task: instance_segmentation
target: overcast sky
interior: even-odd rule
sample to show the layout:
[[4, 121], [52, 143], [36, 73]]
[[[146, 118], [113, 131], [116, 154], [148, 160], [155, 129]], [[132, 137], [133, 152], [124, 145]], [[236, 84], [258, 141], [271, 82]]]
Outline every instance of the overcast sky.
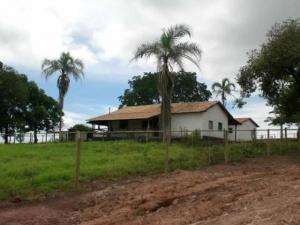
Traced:
[[[234, 79], [240, 67], [246, 63], [248, 51], [259, 47], [265, 40], [265, 34], [275, 23], [290, 18], [300, 17], [300, 0], [294, 0], [234, 0], [126, 0], [37, 0], [0, 0], [0, 60], [26, 74], [31, 80], [35, 80], [49, 95], [57, 98], [57, 92], [55, 79], [46, 82], [42, 77], [40, 71], [41, 63], [44, 58], [57, 58], [62, 51], [70, 51], [72, 55], [82, 59], [85, 64], [85, 79], [77, 84], [73, 83], [66, 98], [66, 115], [65, 122], [67, 126], [77, 122], [81, 122], [90, 117], [107, 111], [109, 107], [117, 107], [119, 103], [117, 98], [127, 86], [127, 81], [130, 77], [149, 71], [154, 71], [156, 67], [153, 61], [141, 61], [137, 63], [128, 63], [134, 51], [139, 44], [153, 40], [159, 36], [162, 28], [179, 23], [189, 24], [193, 31], [192, 41], [197, 42], [203, 52], [200, 71], [191, 65], [186, 63], [186, 70], [197, 72], [198, 80], [206, 83], [210, 86], [212, 82], [218, 81], [224, 77]], [[265, 106], [264, 100], [254, 96], [242, 110], [230, 110], [234, 115], [251, 116], [263, 127], [267, 126], [263, 122], [271, 108]]]

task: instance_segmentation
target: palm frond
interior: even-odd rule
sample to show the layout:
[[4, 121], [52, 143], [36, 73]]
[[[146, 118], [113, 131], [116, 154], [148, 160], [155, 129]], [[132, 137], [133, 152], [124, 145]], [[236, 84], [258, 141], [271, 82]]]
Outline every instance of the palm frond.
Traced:
[[136, 60], [137, 60], [144, 57], [148, 58], [152, 56], [153, 55], [158, 55], [160, 54], [160, 50], [159, 45], [161, 45], [157, 42], [153, 42], [155, 43], [149, 43], [140, 45], [137, 49], [135, 53], [133, 59], [132, 57], [131, 61]]
[[182, 43], [177, 44], [179, 45], [174, 46], [173, 50], [170, 54], [171, 59], [173, 57], [177, 58], [180, 57], [185, 58], [199, 68], [200, 68], [199, 63], [201, 56], [201, 51], [198, 46], [194, 43], [189, 43], [186, 42]]
[[212, 90], [215, 92], [220, 91], [218, 90], [222, 89], [222, 85], [218, 82], [216, 82], [212, 84]]
[[177, 24], [179, 25], [172, 26], [164, 31], [164, 33], [168, 36], [173, 40], [175, 40], [179, 38], [183, 37], [187, 35], [190, 37], [191, 35], [191, 31], [190, 27], [184, 24]]
[[60, 71], [62, 67], [61, 66], [61, 65], [58, 60], [53, 60], [45, 59], [42, 64], [42, 73], [45, 74], [46, 79], [47, 79], [53, 74], [56, 72]]

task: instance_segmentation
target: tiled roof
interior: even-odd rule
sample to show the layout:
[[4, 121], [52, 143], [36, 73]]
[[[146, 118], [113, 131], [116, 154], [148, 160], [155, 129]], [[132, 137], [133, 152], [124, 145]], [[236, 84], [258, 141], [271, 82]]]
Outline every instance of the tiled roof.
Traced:
[[[108, 114], [106, 114], [96, 117], [89, 119], [88, 122], [99, 121], [123, 120], [140, 119], [147, 119], [159, 115], [161, 110], [160, 105], [161, 104], [153, 104], [153, 105], [131, 106], [127, 106], [112, 112]], [[222, 104], [217, 101], [208, 101], [204, 102], [200, 102], [182, 103], [172, 103], [171, 108], [172, 106], [172, 108], [171, 112], [174, 114], [181, 113], [202, 112], [217, 104]], [[230, 115], [225, 108], [224, 108], [229, 115]]]

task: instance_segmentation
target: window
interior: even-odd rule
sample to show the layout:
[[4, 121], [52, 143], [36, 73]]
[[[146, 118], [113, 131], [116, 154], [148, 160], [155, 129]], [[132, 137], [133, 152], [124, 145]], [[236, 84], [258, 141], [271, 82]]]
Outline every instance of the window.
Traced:
[[233, 128], [229, 128], [229, 133], [233, 133]]
[[220, 132], [223, 128], [222, 123], [220, 121], [218, 124], [218, 129]]
[[213, 121], [209, 121], [208, 124], [208, 126], [209, 130], [213, 130]]
[[128, 120], [121, 120], [119, 123], [119, 128], [122, 129], [127, 129], [128, 127]]

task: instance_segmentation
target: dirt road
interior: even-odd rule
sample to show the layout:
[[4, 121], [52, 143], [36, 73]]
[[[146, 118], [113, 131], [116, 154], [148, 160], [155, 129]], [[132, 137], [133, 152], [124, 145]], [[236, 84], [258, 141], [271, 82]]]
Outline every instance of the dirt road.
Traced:
[[103, 189], [83, 194], [49, 200], [39, 203], [28, 203], [0, 208], [0, 225], [51, 225], [55, 224], [110, 225], [116, 224], [137, 225], [147, 224], [152, 225], [181, 225], [185, 224], [192, 225], [242, 225], [249, 224], [253, 225], [272, 224], [300, 224], [300, 163], [288, 157], [272, 157], [267, 159], [252, 159], [240, 164], [232, 165], [218, 165], [196, 171], [176, 171], [171, 174], [120, 182], [110, 185]]

